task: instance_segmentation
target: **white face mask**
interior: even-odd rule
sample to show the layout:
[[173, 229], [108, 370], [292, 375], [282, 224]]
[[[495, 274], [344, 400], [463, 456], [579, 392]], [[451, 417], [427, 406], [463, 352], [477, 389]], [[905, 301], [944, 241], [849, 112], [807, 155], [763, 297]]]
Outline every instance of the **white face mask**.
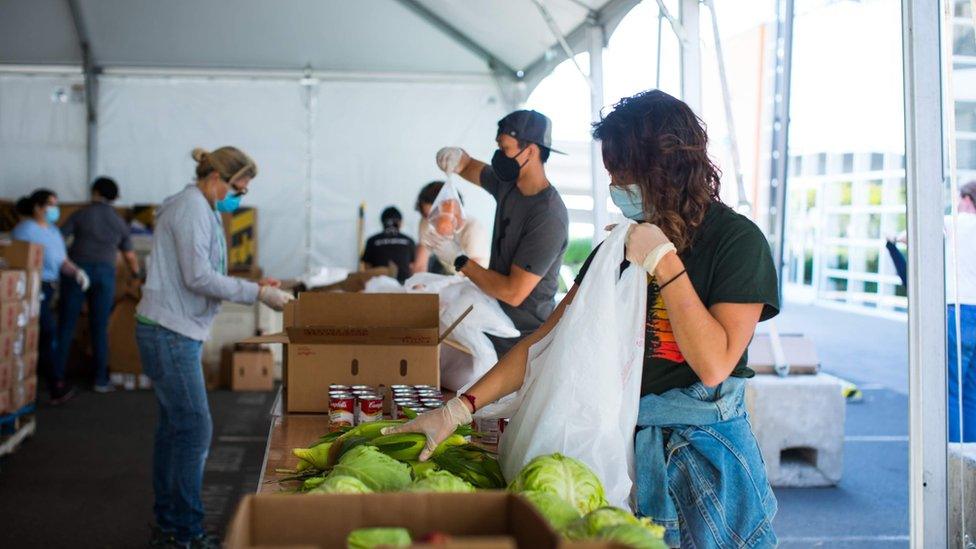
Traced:
[[644, 206], [642, 192], [640, 186], [635, 184], [625, 185], [626, 186], [611, 185], [609, 192], [612, 201], [621, 211], [624, 216], [635, 221], [645, 221], [648, 216], [644, 213]]

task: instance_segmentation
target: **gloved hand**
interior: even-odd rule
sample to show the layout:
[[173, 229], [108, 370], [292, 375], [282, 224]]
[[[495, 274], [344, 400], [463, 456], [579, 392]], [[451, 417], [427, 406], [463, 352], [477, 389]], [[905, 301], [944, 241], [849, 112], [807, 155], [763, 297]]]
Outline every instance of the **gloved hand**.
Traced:
[[454, 433], [457, 427], [471, 423], [472, 415], [467, 405], [458, 396], [449, 401], [442, 407], [422, 414], [405, 424], [395, 427], [386, 427], [380, 432], [384, 435], [402, 433], [418, 433], [426, 436], [426, 446], [419, 456], [419, 461], [426, 461], [439, 443]]
[[659, 227], [648, 223], [634, 224], [629, 229], [626, 242], [626, 259], [635, 265], [639, 265], [652, 275], [661, 259], [668, 253], [676, 251], [675, 247]]
[[458, 147], [444, 147], [439, 150], [436, 155], [436, 162], [439, 168], [446, 173], [460, 173], [464, 168], [470, 158], [464, 150]]
[[265, 285], [260, 287], [259, 293], [258, 297], [260, 301], [276, 311], [282, 311], [285, 305], [289, 302], [294, 300], [294, 296], [290, 293], [281, 290], [275, 287]]
[[86, 272], [79, 267], [74, 275], [74, 279], [81, 288], [83, 292], [87, 292], [90, 287], [90, 280]]
[[433, 233], [428, 232], [423, 239], [424, 245], [429, 248], [440, 261], [447, 265], [453, 266], [457, 257], [465, 253], [459, 242], [456, 241], [454, 237], [446, 237]]

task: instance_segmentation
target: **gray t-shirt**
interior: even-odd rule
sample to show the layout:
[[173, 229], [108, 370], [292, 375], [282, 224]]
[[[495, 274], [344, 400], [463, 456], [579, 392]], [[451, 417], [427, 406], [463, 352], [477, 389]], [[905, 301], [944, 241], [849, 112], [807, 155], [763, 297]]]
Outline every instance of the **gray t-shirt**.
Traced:
[[103, 202], [94, 202], [69, 216], [61, 230], [65, 238], [73, 236], [74, 240], [69, 248], [68, 255], [74, 262], [97, 263], [109, 263], [115, 265], [116, 255], [119, 250], [124, 252], [132, 250], [129, 227], [112, 206]]
[[539, 328], [555, 308], [554, 296], [558, 289], [558, 277], [568, 240], [568, 212], [558, 192], [552, 185], [536, 195], [526, 196], [520, 192], [515, 182], [500, 182], [489, 165], [485, 166], [480, 176], [481, 186], [496, 199], [497, 205], [491, 247], [489, 269], [507, 276], [514, 265], [543, 278], [518, 308], [499, 301], [501, 307], [521, 333], [520, 337], [511, 339], [490, 337], [500, 357], [519, 341]]

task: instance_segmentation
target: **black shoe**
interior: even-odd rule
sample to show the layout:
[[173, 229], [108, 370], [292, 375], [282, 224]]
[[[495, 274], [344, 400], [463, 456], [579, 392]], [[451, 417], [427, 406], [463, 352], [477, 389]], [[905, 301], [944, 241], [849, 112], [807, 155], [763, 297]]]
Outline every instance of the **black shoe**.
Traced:
[[156, 526], [151, 526], [152, 531], [149, 546], [151, 548], [167, 548], [176, 546], [176, 542], [173, 533], [164, 531]]
[[75, 396], [76, 392], [75, 388], [63, 382], [59, 382], [52, 387], [50, 394], [50, 404], [56, 406], [65, 403]]

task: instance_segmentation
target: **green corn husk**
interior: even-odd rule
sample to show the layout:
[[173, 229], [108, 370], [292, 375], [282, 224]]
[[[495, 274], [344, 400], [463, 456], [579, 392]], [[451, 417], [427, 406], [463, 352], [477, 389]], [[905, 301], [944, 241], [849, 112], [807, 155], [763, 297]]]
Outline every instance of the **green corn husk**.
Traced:
[[319, 486], [325, 482], [326, 478], [327, 477], [321, 476], [306, 478], [299, 489], [299, 492], [308, 492]]
[[416, 480], [425, 476], [428, 474], [439, 470], [437, 464], [432, 461], [418, 462], [420, 461], [408, 461], [407, 464], [411, 467], [413, 479]]
[[497, 459], [486, 450], [471, 444], [448, 447], [439, 455], [431, 459], [441, 468], [465, 480], [480, 489], [499, 489], [504, 488], [506, 484]]
[[[418, 460], [426, 445], [426, 435], [414, 433], [401, 433], [399, 434], [385, 435], [377, 438], [370, 442], [370, 445], [375, 446], [383, 453], [400, 461], [408, 462]], [[455, 434], [442, 441], [433, 452], [431, 456], [438, 456], [447, 448], [466, 444], [464, 437]]]
[[[327, 468], [332, 443], [319, 444], [310, 448], [294, 448], [292, 451], [293, 455], [301, 460], [298, 467], [298, 472], [304, 471], [309, 466], [322, 470]], [[302, 466], [304, 462], [308, 466]]]

